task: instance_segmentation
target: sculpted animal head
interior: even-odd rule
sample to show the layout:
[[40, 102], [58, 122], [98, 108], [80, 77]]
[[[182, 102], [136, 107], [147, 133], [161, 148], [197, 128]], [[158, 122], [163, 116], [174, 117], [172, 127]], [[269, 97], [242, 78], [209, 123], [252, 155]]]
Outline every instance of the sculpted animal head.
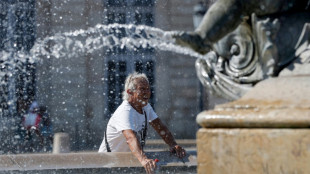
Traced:
[[197, 75], [201, 82], [208, 88], [215, 93], [228, 99], [238, 99], [254, 86], [257, 83], [267, 78], [278, 76], [280, 72], [298, 58], [296, 51], [301, 44], [300, 40], [308, 41], [310, 39], [301, 34], [308, 31], [305, 26], [310, 18], [309, 14], [305, 20], [295, 20], [300, 16], [306, 17], [302, 14], [288, 15], [284, 17], [271, 17], [257, 18], [254, 13], [250, 20], [242, 23], [233, 31], [229, 33], [219, 40], [211, 45], [211, 49], [205, 54], [204, 58], [197, 59], [196, 64]]

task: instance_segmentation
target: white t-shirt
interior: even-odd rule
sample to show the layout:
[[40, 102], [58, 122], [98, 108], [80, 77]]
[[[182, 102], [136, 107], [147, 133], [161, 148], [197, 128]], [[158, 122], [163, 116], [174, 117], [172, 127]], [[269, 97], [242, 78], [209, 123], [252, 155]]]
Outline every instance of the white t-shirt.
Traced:
[[[128, 101], [123, 101], [121, 105], [119, 106], [110, 119], [107, 126], [107, 140], [109, 145], [112, 152], [130, 152], [130, 149], [127, 143], [126, 144], [126, 139], [122, 132], [123, 130], [127, 130], [130, 129], [137, 133], [137, 137], [140, 142], [141, 142], [141, 137], [143, 130], [143, 129], [145, 122], [145, 118], [144, 114], [139, 113], [130, 105]], [[143, 110], [146, 114], [148, 122], [150, 122], [159, 117], [157, 115], [154, 111], [150, 104], [147, 104], [143, 109]], [[103, 140], [99, 149], [99, 152], [107, 152], [106, 147], [105, 140], [103, 137]]]

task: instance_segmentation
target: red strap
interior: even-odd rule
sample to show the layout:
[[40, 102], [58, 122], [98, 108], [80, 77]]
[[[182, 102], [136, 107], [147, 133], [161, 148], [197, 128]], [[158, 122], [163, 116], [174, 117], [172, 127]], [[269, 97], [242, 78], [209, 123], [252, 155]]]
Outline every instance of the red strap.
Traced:
[[41, 120], [41, 116], [38, 114], [37, 113], [36, 122], [35, 120], [35, 125], [34, 125], [37, 129], [39, 126], [39, 124]]

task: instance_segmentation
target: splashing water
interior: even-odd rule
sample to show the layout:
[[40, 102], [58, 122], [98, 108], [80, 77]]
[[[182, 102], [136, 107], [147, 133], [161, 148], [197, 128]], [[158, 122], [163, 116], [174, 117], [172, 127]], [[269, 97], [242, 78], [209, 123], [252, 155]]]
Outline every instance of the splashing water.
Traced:
[[[16, 76], [16, 71], [26, 73], [25, 63], [27, 62], [31, 64], [39, 61], [45, 58], [60, 58], [64, 57], [68, 58], [81, 55], [86, 53], [90, 53], [105, 48], [111, 48], [117, 46], [123, 49], [124, 48], [134, 50], [138, 48], [149, 48], [149, 47], [164, 51], [169, 51], [181, 54], [188, 55], [192, 57], [200, 58], [203, 56], [190, 49], [176, 45], [173, 36], [179, 32], [177, 31], [164, 31], [157, 28], [141, 25], [135, 25], [131, 24], [127, 25], [123, 24], [117, 24], [105, 25], [99, 24], [94, 27], [84, 30], [79, 30], [68, 32], [55, 34], [54, 36], [47, 37], [41, 40], [37, 40], [33, 47], [29, 52], [17, 51], [6, 52], [1, 50], [0, 55], [1, 59], [0, 62], [0, 84], [5, 86], [8, 82], [8, 78]], [[14, 92], [13, 90], [11, 95], [12, 97]], [[14, 85], [14, 82], [8, 84], [10, 84]], [[10, 102], [14, 104], [14, 101]]]
[[[16, 64], [18, 62], [23, 63], [27, 60], [31, 63], [37, 62], [41, 57], [51, 58], [72, 57], [77, 56], [83, 53], [90, 53], [105, 48], [111, 48], [117, 46], [134, 50], [139, 47], [146, 48], [150, 47], [164, 51], [169, 51], [198, 58], [203, 56], [188, 48], [185, 48], [175, 44], [175, 40], [172, 36], [178, 32], [176, 31], [164, 31], [160, 29], [152, 27], [140, 25], [139, 26], [130, 24], [129, 25], [119, 24], [104, 25], [99, 24], [94, 27], [84, 30], [79, 30], [68, 32], [55, 34], [55, 35], [37, 41], [28, 54], [21, 51], [17, 52], [6, 52], [4, 51], [0, 52], [1, 62], [2, 67], [6, 66], [10, 69], [18, 69], [23, 71], [23, 68]], [[5, 75], [12, 76], [12, 71], [6, 71], [4, 72], [0, 72], [0, 79], [2, 79]], [[0, 83], [4, 83], [3, 79]]]
[[132, 25], [117, 24], [105, 25], [99, 24], [94, 27], [87, 30], [78, 30], [71, 32], [67, 32], [54, 35], [56, 36], [49, 37], [37, 42], [32, 49], [31, 52], [32, 57], [45, 56], [49, 57], [52, 55], [57, 58], [66, 56], [68, 57], [72, 57], [80, 53], [90, 53], [96, 50], [101, 49], [105, 47], [110, 48], [118, 45], [121, 49], [125, 47], [130, 49], [134, 49], [138, 47], [146, 48], [150, 47], [164, 51], [170, 51], [178, 53], [195, 57], [199, 57], [203, 56], [195, 52], [190, 49], [179, 46], [175, 44], [175, 41], [172, 36], [178, 32], [176, 31], [166, 32], [157, 28], [139, 25], [140, 26]]
[[[154, 48], [163, 51], [169, 51], [185, 55], [188, 55], [195, 58], [200, 58], [203, 56], [190, 49], [176, 45], [173, 36], [179, 32], [177, 31], [164, 31], [160, 29], [152, 27], [140, 25], [133, 25], [117, 24], [105, 25], [99, 24], [94, 27], [84, 30], [78, 30], [69, 32], [59, 33], [54, 35], [37, 41], [29, 52], [19, 51], [10, 51], [12, 52], [1, 51], [0, 54], [1, 59], [0, 62], [0, 88], [9, 89], [8, 96], [3, 96], [9, 105], [16, 103], [15, 92], [15, 82], [14, 78], [18, 72], [26, 73], [27, 69], [24, 65], [28, 63], [32, 64], [46, 58], [60, 58], [64, 57], [69, 58], [100, 50], [104, 48], [112, 48], [116, 46], [122, 49], [124, 48], [129, 49], [134, 51], [138, 48]], [[0, 109], [0, 114], [4, 111]], [[13, 111], [15, 106], [13, 106]]]

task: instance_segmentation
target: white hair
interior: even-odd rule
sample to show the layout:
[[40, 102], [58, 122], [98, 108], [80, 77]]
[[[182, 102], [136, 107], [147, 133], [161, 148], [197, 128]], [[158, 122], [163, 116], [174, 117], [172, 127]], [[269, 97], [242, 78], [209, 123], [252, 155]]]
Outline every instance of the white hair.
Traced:
[[136, 79], [145, 79], [148, 83], [149, 81], [147, 77], [144, 73], [139, 73], [135, 72], [133, 73], [128, 75], [125, 81], [124, 90], [122, 93], [123, 97], [121, 98], [124, 100], [128, 100], [129, 98], [129, 94], [127, 92], [128, 89], [133, 90], [137, 89], [136, 88]]

